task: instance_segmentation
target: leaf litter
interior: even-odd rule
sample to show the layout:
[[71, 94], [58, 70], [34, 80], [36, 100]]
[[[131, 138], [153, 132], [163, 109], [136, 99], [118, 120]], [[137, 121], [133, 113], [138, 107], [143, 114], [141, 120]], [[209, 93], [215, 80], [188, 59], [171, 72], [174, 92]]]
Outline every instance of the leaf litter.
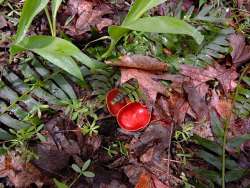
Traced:
[[[232, 49], [231, 55], [232, 61], [229, 67], [225, 62], [214, 62], [205, 68], [199, 68], [185, 64], [180, 65], [180, 72], [176, 74], [171, 74], [167, 63], [154, 57], [136, 54], [132, 55], [124, 55], [115, 60], [107, 60], [106, 64], [120, 69], [121, 77], [115, 86], [121, 86], [133, 79], [137, 81], [140, 89], [145, 97], [143, 101], [152, 112], [152, 121], [146, 129], [137, 133], [127, 133], [116, 131], [114, 121], [109, 121], [109, 116], [105, 117], [105, 112], [100, 112], [104, 118], [99, 122], [104, 124], [99, 135], [88, 136], [82, 134], [80, 128], [70, 121], [68, 117], [57, 115], [49, 118], [45, 125], [47, 140], [36, 145], [32, 148], [37, 152], [38, 158], [25, 166], [19, 160], [18, 154], [11, 153], [2, 157], [0, 164], [1, 168], [0, 177], [9, 177], [9, 183], [17, 187], [25, 187], [33, 183], [39, 187], [51, 184], [50, 177], [56, 176], [70, 183], [74, 174], [69, 167], [73, 160], [79, 166], [84, 165], [84, 160], [92, 159], [91, 169], [97, 174], [93, 179], [81, 178], [77, 181], [74, 187], [85, 186], [124, 188], [129, 187], [144, 188], [171, 188], [178, 180], [183, 184], [183, 179], [176, 178], [179, 169], [175, 167], [175, 162], [183, 164], [183, 161], [173, 161], [172, 153], [179, 149], [173, 139], [173, 131], [179, 130], [187, 122], [191, 121], [195, 124], [192, 133], [206, 139], [215, 140], [210, 121], [210, 112], [215, 110], [221, 119], [229, 119], [230, 125], [228, 136], [230, 138], [250, 133], [249, 124], [249, 119], [239, 119], [232, 112], [234, 107], [232, 94], [237, 87], [239, 76], [239, 67], [246, 65], [249, 60], [249, 46], [244, 36], [233, 34], [229, 39]], [[98, 33], [116, 22], [112, 17], [114, 10], [110, 3], [93, 0], [69, 0], [60, 15], [70, 15], [71, 20], [64, 27], [66, 33], [75, 38], [97, 29]], [[128, 156], [117, 155], [113, 158], [105, 157], [103, 145], [111, 143], [115, 140], [121, 140], [127, 143], [124, 147], [128, 150]], [[240, 165], [249, 168], [249, 162], [246, 155], [240, 155]], [[181, 9], [189, 10], [193, 1], [185, 1]], [[249, 149], [249, 141], [241, 145], [241, 150], [247, 153]], [[159, 8], [164, 16], [167, 8], [163, 3]], [[0, 16], [3, 21], [0, 29], [4, 28], [9, 25], [4, 21], [4, 17]], [[236, 151], [227, 149], [232, 154], [237, 158]]]

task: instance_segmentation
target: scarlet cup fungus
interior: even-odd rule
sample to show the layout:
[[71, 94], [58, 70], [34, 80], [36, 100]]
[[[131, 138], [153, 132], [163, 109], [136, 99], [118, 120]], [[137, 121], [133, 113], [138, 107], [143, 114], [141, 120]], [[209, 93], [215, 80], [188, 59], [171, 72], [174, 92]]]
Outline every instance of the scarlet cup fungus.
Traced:
[[120, 90], [117, 88], [115, 88], [111, 90], [107, 93], [106, 98], [106, 102], [108, 110], [113, 116], [116, 116], [120, 109], [126, 105], [127, 103], [126, 99], [125, 98], [121, 98], [121, 100], [116, 101], [115, 99], [120, 98], [118, 97], [122, 95], [122, 94]]
[[117, 115], [117, 120], [120, 127], [125, 130], [128, 131], [132, 132], [133, 131], [137, 131], [146, 127], [149, 123], [151, 118], [151, 114], [148, 110], [147, 107], [138, 102], [132, 102], [130, 103], [129, 103], [121, 109], [120, 110]]

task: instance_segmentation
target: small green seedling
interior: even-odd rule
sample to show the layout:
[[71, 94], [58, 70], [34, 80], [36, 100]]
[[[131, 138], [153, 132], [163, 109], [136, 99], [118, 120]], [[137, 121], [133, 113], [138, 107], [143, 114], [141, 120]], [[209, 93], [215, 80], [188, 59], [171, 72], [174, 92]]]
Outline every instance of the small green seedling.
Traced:
[[112, 158], [114, 156], [119, 154], [119, 153], [124, 156], [128, 156], [128, 151], [126, 147], [124, 142], [120, 141], [118, 141], [113, 143], [107, 147], [104, 147], [104, 148], [107, 152], [110, 157]]
[[90, 178], [96, 177], [94, 176], [96, 175], [92, 172], [87, 170], [89, 168], [91, 161], [90, 159], [88, 160], [84, 163], [82, 167], [80, 167], [76, 164], [72, 164], [72, 166], [71, 166], [74, 171], [79, 174], [70, 185], [69, 187], [70, 187], [81, 177], [79, 176], [84, 176]]

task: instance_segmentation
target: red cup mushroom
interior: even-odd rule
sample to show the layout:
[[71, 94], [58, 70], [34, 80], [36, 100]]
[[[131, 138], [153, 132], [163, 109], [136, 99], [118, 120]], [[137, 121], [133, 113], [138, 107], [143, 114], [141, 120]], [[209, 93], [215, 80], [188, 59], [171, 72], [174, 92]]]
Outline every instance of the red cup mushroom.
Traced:
[[124, 98], [120, 99], [122, 100], [116, 101], [115, 100], [116, 98], [122, 95], [121, 91], [117, 88], [115, 88], [111, 90], [107, 93], [106, 98], [106, 102], [108, 110], [113, 116], [116, 116], [118, 112], [119, 112], [121, 108], [125, 106], [127, 103], [126, 99]]
[[147, 108], [147, 107], [138, 102], [133, 102], [129, 103], [120, 110], [117, 115], [117, 120], [120, 127], [125, 130], [131, 132], [140, 130], [146, 127], [149, 123], [151, 118], [151, 114]]

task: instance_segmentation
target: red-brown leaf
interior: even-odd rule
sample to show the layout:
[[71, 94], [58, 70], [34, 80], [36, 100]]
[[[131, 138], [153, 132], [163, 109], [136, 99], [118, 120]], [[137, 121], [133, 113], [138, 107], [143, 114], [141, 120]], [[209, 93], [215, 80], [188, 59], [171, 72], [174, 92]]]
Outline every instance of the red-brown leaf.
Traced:
[[149, 71], [166, 71], [167, 67], [167, 64], [160, 61], [158, 59], [147, 56], [141, 55], [134, 55], [130, 56], [126, 55], [120, 57], [119, 60], [115, 61], [106, 61], [106, 64], [114, 66], [117, 66], [125, 68], [134, 68]]

